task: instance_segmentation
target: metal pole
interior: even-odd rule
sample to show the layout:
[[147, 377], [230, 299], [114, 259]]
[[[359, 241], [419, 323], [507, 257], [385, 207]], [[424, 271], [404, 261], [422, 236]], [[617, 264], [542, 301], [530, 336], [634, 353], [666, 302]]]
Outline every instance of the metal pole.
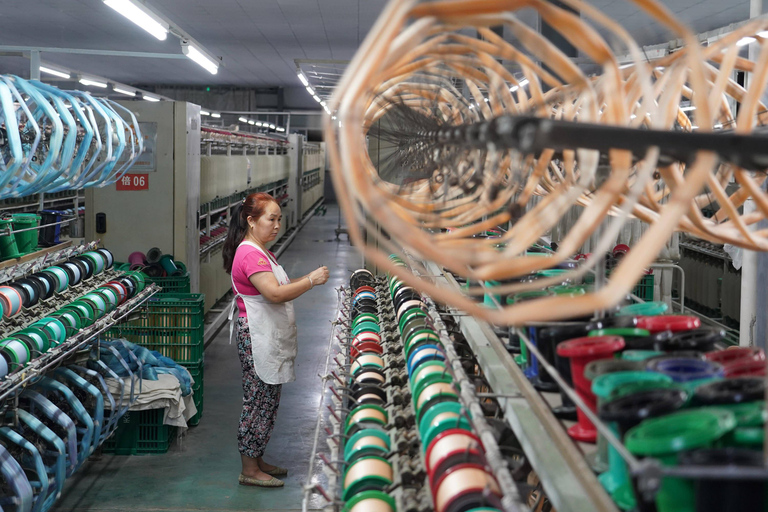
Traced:
[[[766, 309], [766, 303], [757, 304], [758, 262], [757, 252], [744, 250], [742, 267], [740, 311], [740, 346], [755, 346], [756, 337], [755, 326], [757, 321], [756, 312], [764, 313]], [[762, 15], [762, 0], [750, 0], [750, 19]], [[745, 202], [743, 210], [745, 216], [755, 210], [755, 203], [750, 199]], [[748, 48], [750, 60], [755, 61], [759, 50], [757, 45], [751, 44]], [[748, 89], [752, 77], [746, 72], [744, 86]]]

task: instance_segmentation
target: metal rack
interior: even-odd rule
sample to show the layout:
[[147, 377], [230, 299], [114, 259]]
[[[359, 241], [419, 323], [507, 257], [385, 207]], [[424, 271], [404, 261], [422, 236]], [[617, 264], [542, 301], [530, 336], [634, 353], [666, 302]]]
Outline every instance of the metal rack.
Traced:
[[[226, 212], [227, 214], [245, 198], [249, 194], [257, 192], [265, 192], [277, 198], [282, 197], [286, 192], [288, 184], [288, 180], [284, 179], [258, 187], [234, 194], [226, 198], [219, 198], [204, 204], [200, 206], [200, 223], [205, 225], [202, 229], [209, 237], [215, 223], [214, 218]], [[200, 246], [199, 254], [201, 259], [209, 255], [212, 250], [224, 243], [227, 234], [225, 234]], [[285, 207], [285, 199], [281, 203], [281, 207]]]
[[[553, 415], [547, 402], [531, 384], [510, 355], [489, 324], [456, 311], [461, 329], [505, 414], [506, 420], [515, 433], [533, 467], [539, 475], [546, 493], [556, 509], [560, 511], [577, 511], [590, 510], [614, 512], [618, 509], [597, 480], [577, 446], [566, 434], [559, 420]], [[650, 500], [659, 489], [663, 477], [672, 476], [692, 479], [701, 478], [735, 480], [768, 480], [768, 468], [705, 466], [670, 467], [651, 457], [639, 459], [630, 453], [604, 422], [591, 410], [530, 341], [522, 329], [515, 329], [520, 340], [537, 359], [542, 370], [547, 372], [557, 384], [589, 419], [623, 459], [645, 497]], [[436, 283], [444, 286], [459, 287], [452, 275], [430, 262], [424, 262], [425, 267]]]
[[[520, 442], [528, 459], [540, 478], [550, 500], [556, 509], [563, 512], [581, 512], [586, 510], [602, 512], [618, 512], [615, 504], [603, 490], [581, 453], [564, 431], [559, 421], [552, 413], [549, 405], [532, 385], [494, 332], [491, 325], [455, 311], [463, 335], [467, 340], [503, 411], [506, 420]], [[427, 271], [438, 284], [460, 288], [453, 276], [439, 268], [436, 264], [430, 262], [425, 264]]]
[[95, 250], [101, 241], [97, 240], [91, 242], [73, 247], [69, 246], [69, 243], [65, 243], [37, 252], [35, 256], [30, 259], [21, 258], [21, 261], [14, 263], [9, 260], [0, 264], [0, 284], [16, 279], [21, 278], [27, 275], [38, 271], [47, 266], [54, 265], [59, 262], [79, 255], [85, 252]]
[[50, 370], [59, 366], [68, 358], [91, 342], [97, 341], [99, 335], [114, 326], [143, 304], [152, 296], [161, 290], [156, 284], [151, 284], [134, 297], [119, 306], [110, 314], [98, 320], [92, 325], [87, 328], [82, 329], [59, 345], [31, 361], [23, 370], [9, 375], [0, 382], [0, 403], [14, 394], [16, 400], [20, 391], [38, 377]]

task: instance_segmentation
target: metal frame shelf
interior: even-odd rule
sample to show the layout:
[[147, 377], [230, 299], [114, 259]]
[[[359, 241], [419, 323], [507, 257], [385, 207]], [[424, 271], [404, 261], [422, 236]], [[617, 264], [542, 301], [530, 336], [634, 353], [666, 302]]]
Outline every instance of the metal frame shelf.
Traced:
[[[461, 330], [470, 346], [504, 413], [505, 419], [519, 440], [532, 466], [536, 471], [553, 506], [560, 512], [618, 512], [618, 508], [605, 492], [578, 448], [567, 435], [560, 422], [552, 413], [549, 405], [528, 380], [494, 332], [491, 325], [456, 311]], [[433, 263], [427, 262], [425, 267], [436, 283], [460, 289], [452, 276]]]
[[7, 281], [20, 278], [37, 271], [47, 266], [54, 265], [59, 262], [79, 255], [85, 252], [95, 250], [101, 241], [97, 240], [89, 243], [71, 247], [71, 242], [65, 242], [61, 244], [26, 255], [17, 260], [8, 260], [0, 263], [0, 284], [7, 282]]
[[106, 331], [121, 321], [161, 289], [155, 284], [151, 284], [131, 299], [120, 305], [113, 312], [98, 320], [88, 328], [82, 329], [59, 345], [31, 361], [23, 370], [9, 375], [0, 382], [0, 403], [9, 398], [14, 392], [19, 391], [25, 387], [33, 380], [50, 370], [60, 365], [69, 357], [89, 343], [97, 340], [98, 335]]

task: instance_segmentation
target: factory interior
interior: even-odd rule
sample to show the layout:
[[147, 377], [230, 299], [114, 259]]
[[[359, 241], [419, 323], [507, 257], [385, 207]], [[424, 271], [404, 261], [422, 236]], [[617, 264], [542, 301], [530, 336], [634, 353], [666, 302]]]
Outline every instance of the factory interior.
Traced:
[[768, 346], [768, 6], [761, 0], [215, 0], [30, 0], [4, 3], [0, 12], [0, 512], [310, 512], [768, 512]]

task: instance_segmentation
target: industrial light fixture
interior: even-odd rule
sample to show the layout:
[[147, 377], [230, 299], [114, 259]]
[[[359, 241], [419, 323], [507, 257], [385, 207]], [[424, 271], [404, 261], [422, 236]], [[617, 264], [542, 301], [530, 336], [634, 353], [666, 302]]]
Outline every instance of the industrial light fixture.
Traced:
[[243, 123], [247, 123], [249, 122], [247, 118], [243, 117], [239, 117], [239, 119], [238, 120]]
[[322, 101], [320, 102], [321, 106], [326, 107], [326, 102], [324, 101]]
[[762, 38], [768, 38], [768, 30], [764, 31], [762, 31], [757, 33], [756, 35]]
[[263, 124], [259, 121], [255, 121], [255, 125], [259, 127], [263, 126], [261, 125]]
[[145, 94], [143, 94], [142, 97], [144, 100], [152, 102], [159, 102], [160, 100], [160, 98], [151, 95]]
[[313, 98], [319, 103], [321, 100], [317, 95], [313, 95]]
[[307, 79], [301, 71], [300, 71], [297, 73], [298, 77], [304, 86], [308, 86], [309, 84], [308, 80]]
[[269, 128], [274, 130], [277, 127], [273, 124], [269, 124]]
[[247, 121], [249, 125], [255, 125], [255, 121], [251, 120], [249, 120]]
[[336, 120], [337, 119], [336, 116], [332, 116], [332, 120]]
[[218, 60], [207, 55], [199, 48], [185, 40], [181, 40], [181, 44], [183, 53], [189, 58], [212, 74], [217, 74], [219, 65]]
[[200, 113], [203, 116], [210, 116], [211, 114], [210, 112], [203, 110], [201, 110]]
[[524, 87], [529, 84], [529, 80], [524, 78], [524, 79], [520, 81], [517, 85], [510, 87], [510, 92], [514, 92], [518, 90], [520, 87]]
[[108, 84], [104, 82], [99, 81], [92, 79], [81, 77], [79, 80], [80, 83], [87, 86], [90, 86], [102, 88], [107, 88]]
[[329, 116], [331, 113], [330, 109], [326, 106], [324, 106], [324, 109]]
[[681, 107], [681, 109], [680, 110], [684, 112], [696, 110], [696, 107], [694, 106], [684, 106], [686, 107]]
[[51, 67], [39, 65], [40, 71], [49, 74], [62, 78], [66, 79], [70, 79], [71, 75], [67, 72], [55, 69]]
[[285, 132], [285, 128], [281, 127], [277, 127], [276, 130], [278, 132]]
[[311, 86], [307, 86], [306, 89], [312, 97], [313, 96], [315, 95], [315, 92]]
[[135, 90], [131, 90], [115, 85], [114, 87], [113, 85], [113, 90], [118, 93], [129, 96], [135, 97], [136, 93], [136, 91]]
[[742, 37], [738, 42], [737, 40], [736, 46], [741, 47], [748, 45], [756, 41], [756, 39], [752, 37], [746, 36]]
[[212, 112], [211, 115], [211, 117], [216, 118], [221, 118], [221, 114], [220, 113]]
[[104, 0], [104, 3], [161, 41], [166, 39], [170, 28], [169, 24], [141, 5], [129, 0]]

